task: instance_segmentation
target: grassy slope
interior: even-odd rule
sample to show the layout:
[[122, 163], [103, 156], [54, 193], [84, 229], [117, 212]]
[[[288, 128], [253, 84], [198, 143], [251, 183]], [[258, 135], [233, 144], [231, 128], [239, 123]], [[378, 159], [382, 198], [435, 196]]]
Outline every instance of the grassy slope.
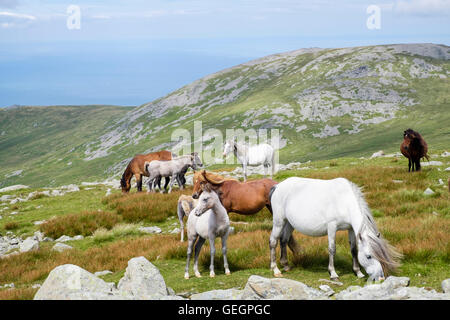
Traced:
[[[0, 186], [11, 185], [19, 183], [25, 183], [31, 186], [39, 187], [59, 185], [63, 182], [80, 181], [80, 179], [91, 176], [104, 176], [105, 161], [91, 161], [87, 163], [81, 160], [84, 156], [84, 150], [80, 146], [93, 138], [98, 136], [116, 119], [124, 115], [131, 108], [111, 106], [56, 106], [52, 107], [23, 107], [15, 109], [0, 109], [0, 133], [5, 131], [5, 135], [0, 135], [0, 161], [1, 165], [0, 172]], [[8, 178], [3, 177], [16, 170], [23, 170], [21, 175]]]
[[[17, 222], [16, 234], [29, 235], [39, 228], [33, 221], [89, 210], [116, 211], [118, 207], [109, 205], [123, 200], [121, 215], [130, 214], [131, 225], [118, 227], [112, 231], [104, 230], [82, 240], [70, 243], [76, 250], [64, 253], [54, 253], [49, 250], [54, 243], [43, 243], [38, 253], [25, 253], [0, 261], [0, 284], [15, 282], [17, 290], [0, 290], [0, 298], [31, 299], [36, 290], [30, 288], [33, 283], [42, 283], [51, 269], [62, 263], [74, 263], [92, 272], [108, 269], [114, 273], [103, 278], [109, 281], [118, 281], [123, 274], [128, 260], [135, 256], [144, 255], [159, 268], [166, 281], [177, 293], [188, 292], [200, 292], [213, 289], [237, 287], [242, 288], [251, 274], [255, 274], [270, 277], [268, 239], [271, 228], [270, 214], [264, 211], [254, 216], [247, 217], [231, 214], [231, 220], [242, 222], [234, 225], [237, 232], [229, 238], [229, 259], [232, 276], [224, 276], [219, 244], [217, 242], [216, 278], [210, 279], [207, 275], [209, 259], [209, 250], [207, 245], [201, 254], [200, 269], [204, 277], [200, 279], [193, 278], [187, 281], [183, 279], [187, 243], [179, 243], [179, 234], [170, 234], [171, 229], [178, 226], [175, 208], [179, 192], [169, 195], [131, 195], [123, 197], [117, 189], [107, 200], [103, 198], [107, 187], [97, 186], [89, 190], [84, 187], [81, 191], [54, 198], [42, 198], [18, 204], [6, 211], [0, 221], [0, 232], [5, 233], [4, 226], [13, 221]], [[309, 169], [279, 172], [275, 177], [279, 182], [290, 176], [300, 176], [318, 178], [346, 177], [362, 186], [381, 232], [404, 256], [398, 275], [410, 277], [412, 286], [431, 287], [441, 292], [440, 281], [450, 277], [449, 265], [450, 261], [450, 196], [446, 185], [440, 186], [437, 179], [447, 180], [449, 174], [442, 170], [449, 166], [449, 158], [432, 157], [445, 164], [439, 167], [425, 167], [421, 173], [408, 173], [406, 160], [402, 158], [384, 158], [364, 160], [356, 158], [340, 158], [333, 160], [314, 161], [308, 164]], [[285, 277], [301, 281], [315, 287], [320, 285], [319, 279], [328, 279], [326, 237], [316, 238], [306, 237], [294, 232], [303, 250], [302, 256], [295, 260], [290, 256], [291, 271], [284, 274]], [[351, 257], [345, 233], [338, 233], [336, 268], [344, 287], [333, 287], [336, 292], [350, 285], [364, 285], [364, 280], [356, 279], [351, 270]], [[159, 225], [163, 231], [163, 235], [144, 235], [137, 231], [139, 225]], [[162, 209], [166, 218], [158, 223], [147, 220]], [[432, 196], [425, 196], [422, 191], [430, 186], [436, 193]], [[143, 219], [138, 213], [146, 209], [150, 215]], [[9, 193], [28, 194], [31, 189]], [[9, 211], [19, 211], [18, 215], [10, 216]], [[152, 201], [153, 209], [146, 207]], [[401, 179], [401, 184], [392, 181]], [[160, 206], [153, 206], [159, 202]]]

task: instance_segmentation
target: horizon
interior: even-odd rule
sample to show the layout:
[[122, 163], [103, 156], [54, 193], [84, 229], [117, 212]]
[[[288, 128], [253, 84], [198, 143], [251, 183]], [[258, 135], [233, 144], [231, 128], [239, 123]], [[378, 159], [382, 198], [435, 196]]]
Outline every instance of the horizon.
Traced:
[[138, 106], [155, 100], [207, 75], [265, 56], [311, 47], [334, 48], [416, 43], [450, 44], [450, 0], [394, 0], [375, 3], [379, 10], [379, 25], [369, 26], [373, 11], [369, 10], [373, 2], [353, 0], [337, 3], [327, 0], [313, 2], [288, 0], [279, 1], [263, 0], [230, 1], [182, 0], [145, 2], [140, 0], [124, 1], [78, 0], [80, 20], [79, 28], [69, 29], [73, 12], [69, 10], [70, 1], [43, 0], [38, 5], [28, 0], [0, 0], [0, 72], [3, 76], [0, 82], [0, 107], [15, 105], [38, 106], [77, 105], [101, 105]]

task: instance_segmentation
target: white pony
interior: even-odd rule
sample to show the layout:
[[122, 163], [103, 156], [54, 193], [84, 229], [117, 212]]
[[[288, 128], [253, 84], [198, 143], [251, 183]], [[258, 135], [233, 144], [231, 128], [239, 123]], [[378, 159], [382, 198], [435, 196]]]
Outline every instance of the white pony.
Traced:
[[334, 256], [336, 251], [335, 242], [336, 230], [347, 230], [353, 259], [353, 270], [358, 277], [365, 277], [360, 270], [358, 262], [364, 267], [371, 280], [381, 280], [399, 265], [398, 259], [402, 256], [382, 238], [377, 228], [363, 195], [358, 187], [346, 179], [340, 178], [329, 180], [312, 179], [292, 177], [274, 186], [271, 190], [271, 204], [273, 212], [273, 227], [270, 239], [271, 268], [276, 276], [282, 276], [276, 264], [276, 245], [280, 238], [281, 255], [280, 262], [286, 271], [289, 270], [287, 258], [286, 245], [294, 229], [306, 235], [313, 236], [321, 236], [328, 235], [329, 264], [328, 270], [332, 279], [338, 279], [334, 266]]
[[223, 157], [227, 156], [229, 153], [233, 152], [236, 157], [243, 167], [244, 181], [248, 180], [247, 179], [247, 165], [263, 165], [264, 167], [265, 176], [267, 176], [268, 167], [271, 166], [271, 176], [272, 178], [275, 171], [274, 157], [275, 153], [273, 147], [268, 144], [261, 144], [253, 146], [248, 146], [245, 144], [241, 144], [237, 142], [236, 137], [232, 140], [227, 140], [224, 146]]
[[188, 217], [187, 226], [188, 245], [187, 252], [187, 259], [185, 271], [185, 279], [189, 279], [189, 265], [194, 243], [198, 240], [195, 246], [194, 271], [196, 277], [201, 277], [198, 267], [198, 259], [201, 248], [206, 240], [209, 239], [211, 260], [210, 267], [210, 278], [215, 276], [214, 268], [215, 242], [215, 237], [221, 237], [225, 274], [230, 276], [230, 272], [227, 260], [227, 249], [226, 245], [229, 234], [229, 229], [230, 223], [227, 212], [221, 203], [217, 193], [211, 189], [210, 185], [206, 184], [203, 188], [203, 191], [198, 200], [198, 204], [191, 212]]

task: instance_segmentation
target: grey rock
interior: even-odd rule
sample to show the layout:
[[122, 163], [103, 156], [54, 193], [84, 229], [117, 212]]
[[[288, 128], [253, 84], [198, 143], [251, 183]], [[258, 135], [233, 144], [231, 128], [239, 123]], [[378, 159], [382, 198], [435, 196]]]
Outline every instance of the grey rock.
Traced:
[[57, 242], [63, 242], [72, 241], [73, 239], [72, 237], [65, 235], [62, 236], [55, 240]]
[[302, 300], [323, 299], [327, 299], [327, 296], [322, 292], [297, 281], [282, 278], [270, 279], [259, 276], [253, 275], [250, 276], [246, 285], [243, 291], [242, 300], [278, 299], [289, 300]]
[[401, 287], [405, 287], [409, 286], [410, 280], [410, 278], [406, 277], [401, 277], [389, 276], [381, 285], [382, 289], [388, 290], [392, 289], [396, 289]]
[[450, 277], [449, 279], [443, 280], [441, 284], [441, 286], [443, 290], [444, 293], [450, 293]]
[[39, 242], [32, 237], [30, 237], [21, 243], [19, 248], [20, 252], [22, 252], [37, 251], [39, 248]]
[[335, 293], [333, 289], [330, 286], [326, 285], [320, 285], [319, 288], [321, 290], [327, 295], [330, 296], [334, 294]]
[[41, 220], [43, 221], [36, 221], [32, 224], [36, 225], [40, 225], [46, 222], [46, 220]]
[[102, 300], [120, 298], [114, 295], [114, 289], [111, 285], [100, 279], [91, 273], [75, 265], [67, 264], [56, 267], [56, 268], [51, 271], [49, 275], [35, 295], [34, 300]]
[[385, 155], [384, 151], [381, 150], [372, 154], [371, 158], [376, 158], [381, 157]]
[[123, 294], [140, 300], [143, 299], [148, 300], [157, 299], [167, 295], [167, 288], [164, 279], [157, 268], [153, 264], [143, 257], [138, 257], [129, 260], [124, 277], [119, 281], [118, 290]]
[[62, 252], [66, 250], [69, 250], [74, 248], [66, 244], [62, 243], [56, 243], [53, 247], [52, 249], [53, 251]]
[[163, 231], [158, 227], [155, 226], [151, 227], [140, 227], [138, 230], [144, 233], [153, 234], [161, 233]]
[[233, 289], [228, 289], [226, 290], [214, 290], [196, 294], [194, 294], [189, 298], [192, 300], [242, 300], [243, 290]]
[[83, 240], [84, 238], [84, 236], [80, 235], [78, 235], [72, 238], [74, 240]]
[[40, 231], [36, 231], [34, 234], [35, 239], [40, 242], [42, 242], [44, 238], [44, 234]]
[[431, 195], [435, 193], [432, 189], [428, 188], [424, 191], [425, 196], [426, 195]]
[[50, 242], [54, 241], [54, 239], [50, 237], [44, 237], [42, 241], [43, 242]]

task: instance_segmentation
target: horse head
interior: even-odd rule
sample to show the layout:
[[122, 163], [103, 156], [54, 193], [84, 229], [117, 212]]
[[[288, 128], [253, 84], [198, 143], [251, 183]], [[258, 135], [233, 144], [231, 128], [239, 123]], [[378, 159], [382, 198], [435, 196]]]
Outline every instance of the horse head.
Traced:
[[201, 170], [203, 171], [198, 171], [194, 173], [194, 188], [192, 196], [194, 199], [198, 199], [203, 190], [205, 184], [209, 183], [212, 186], [216, 189], [221, 186], [221, 185], [225, 180], [225, 178], [219, 175], [210, 172], [206, 172], [206, 170]]
[[212, 185], [209, 183], [204, 183], [202, 186], [202, 191], [203, 191], [199, 198], [197, 205], [193, 210], [193, 211], [196, 216], [200, 216], [201, 215], [208, 210], [213, 208], [218, 201], [220, 204], [220, 200]]

